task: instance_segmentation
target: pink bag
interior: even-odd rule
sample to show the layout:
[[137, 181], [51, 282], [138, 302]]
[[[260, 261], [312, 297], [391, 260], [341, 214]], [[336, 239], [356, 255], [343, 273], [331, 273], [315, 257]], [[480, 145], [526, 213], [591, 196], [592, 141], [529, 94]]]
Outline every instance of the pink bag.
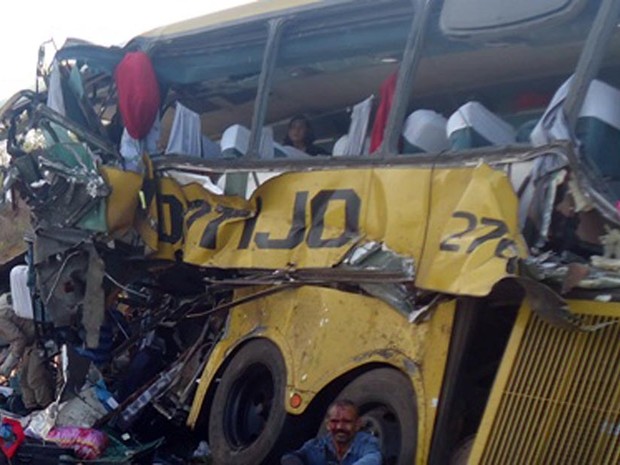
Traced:
[[90, 428], [85, 428], [68, 426], [66, 427], [56, 427], [51, 430], [46, 439], [57, 444], [62, 447], [71, 448], [79, 458], [90, 460], [98, 458], [103, 452], [108, 444], [108, 438], [106, 434], [100, 431]]

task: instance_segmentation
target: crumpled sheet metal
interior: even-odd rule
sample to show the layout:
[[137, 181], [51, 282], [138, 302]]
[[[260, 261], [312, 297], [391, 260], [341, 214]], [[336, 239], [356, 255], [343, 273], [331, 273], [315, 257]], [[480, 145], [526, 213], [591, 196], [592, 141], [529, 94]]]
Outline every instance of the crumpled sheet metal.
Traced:
[[[196, 185], [180, 186], [171, 178], [158, 178], [157, 195], [165, 204], [158, 215], [149, 214], [143, 221], [155, 221], [161, 234], [150, 233], [151, 225], [138, 225], [142, 238], [155, 253], [150, 258], [173, 260], [180, 257], [188, 264], [214, 268], [301, 269], [331, 268], [341, 263], [346, 254], [362, 240], [381, 242], [397, 253], [416, 260], [416, 287], [426, 290], [461, 295], [483, 296], [488, 294], [497, 281], [516, 273], [515, 258], [527, 254], [517, 223], [518, 202], [506, 174], [482, 164], [474, 168], [468, 167], [448, 168], [404, 167], [398, 170], [382, 167], [285, 173], [261, 185], [248, 200], [230, 196], [218, 196]], [[147, 198], [145, 211], [151, 211]]]
[[99, 332], [105, 316], [103, 282], [105, 270], [103, 261], [97, 252], [93, 243], [77, 231], [73, 237], [67, 230], [56, 230], [55, 232], [47, 231], [45, 235], [37, 234], [34, 245], [35, 255], [34, 263], [40, 293], [48, 316], [55, 326], [69, 326], [81, 307], [81, 321], [86, 331], [86, 343], [88, 347], [96, 347], [99, 342]]
[[487, 165], [482, 164], [474, 169], [435, 171], [428, 209], [429, 222], [423, 243], [424, 247], [416, 275], [416, 286], [421, 289], [455, 295], [486, 296], [496, 283], [509, 276], [516, 276], [518, 259], [527, 257], [527, 249], [518, 226], [518, 200], [505, 173], [494, 170]]
[[[55, 254], [35, 263], [35, 268], [39, 290], [46, 312], [46, 319], [53, 322], [55, 326], [67, 326], [71, 324], [73, 317], [77, 312], [77, 307], [84, 297], [84, 284], [82, 279], [86, 274], [88, 263], [88, 256], [82, 250], [70, 248], [63, 253]], [[39, 241], [35, 241], [35, 247]]]
[[86, 345], [90, 348], [94, 348], [98, 346], [99, 342], [100, 329], [103, 324], [105, 317], [105, 296], [103, 288], [103, 281], [105, 273], [105, 266], [103, 261], [91, 243], [87, 248], [88, 252], [88, 265], [86, 279], [86, 286], [85, 295], [82, 304], [82, 324], [86, 331]]
[[[390, 250], [383, 244], [376, 242], [367, 242], [353, 248], [347, 255], [340, 266], [347, 268], [369, 270], [388, 271], [402, 274], [403, 281], [409, 280], [412, 284], [415, 277], [414, 259], [402, 256]], [[403, 283], [380, 283], [360, 282], [359, 287], [369, 294], [382, 300], [406, 315], [412, 314], [415, 310], [413, 294], [409, 288]]]
[[101, 373], [91, 362], [79, 357], [74, 351], [64, 344], [60, 351], [61, 382], [56, 399], [48, 406], [42, 410], [34, 412], [27, 418], [28, 424], [27, 433], [31, 436], [45, 439], [53, 428], [57, 426], [69, 426], [92, 427], [100, 419], [107, 414], [107, 410], [96, 394], [96, 384], [103, 379]]
[[567, 303], [562, 297], [547, 286], [541, 283], [531, 279], [523, 277], [512, 278], [522, 286], [526, 293], [527, 299], [530, 304], [532, 311], [538, 315], [541, 319], [558, 328], [571, 331], [578, 331], [591, 332], [600, 330], [612, 324], [617, 324], [618, 321], [596, 325], [584, 325], [579, 316], [571, 312]]
[[553, 210], [558, 186], [566, 179], [568, 162], [565, 156], [559, 153], [551, 152], [536, 159], [530, 175], [528, 204], [521, 202], [519, 207], [520, 215], [520, 225], [526, 225], [526, 216], [536, 225], [537, 235], [532, 241], [535, 247], [541, 248], [547, 243]]
[[107, 230], [105, 214], [105, 198], [111, 193], [104, 179], [99, 173], [93, 155], [84, 145], [73, 142], [55, 143], [54, 145], [22, 155], [14, 164], [23, 183], [20, 190], [32, 208], [36, 225], [43, 227], [76, 227], [96, 232], [103, 232]]
[[592, 256], [590, 265], [574, 263], [565, 264], [556, 256], [550, 253], [546, 253], [536, 257], [529, 257], [521, 261], [521, 268], [526, 275], [537, 281], [547, 281], [562, 286], [562, 293], [566, 293], [573, 289], [602, 290], [609, 290], [620, 289], [620, 270], [612, 267], [613, 263], [620, 261], [606, 259], [602, 257]]
[[341, 285], [348, 289], [360, 290], [385, 302], [405, 315], [410, 315], [416, 311], [413, 283], [415, 276], [415, 268], [413, 258], [401, 255], [388, 248], [385, 244], [373, 241], [359, 243], [351, 248], [340, 263], [333, 267], [323, 268], [316, 268], [286, 269], [253, 273], [251, 276], [228, 280], [216, 280], [221, 284], [227, 284], [232, 286], [263, 285], [278, 285], [284, 283], [297, 286], [304, 285], [319, 285], [330, 286]]

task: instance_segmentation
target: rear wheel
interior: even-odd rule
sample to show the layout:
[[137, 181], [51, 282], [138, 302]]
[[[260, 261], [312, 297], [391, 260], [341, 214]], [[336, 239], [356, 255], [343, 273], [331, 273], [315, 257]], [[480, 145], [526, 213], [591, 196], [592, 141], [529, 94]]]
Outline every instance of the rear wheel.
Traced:
[[223, 465], [255, 465], [261, 462], [275, 446], [285, 421], [284, 397], [286, 378], [286, 369], [282, 355], [274, 344], [266, 340], [255, 340], [248, 343], [237, 352], [224, 372], [219, 385], [216, 390], [209, 418], [209, 442], [215, 463]]
[[410, 380], [403, 374], [395, 369], [387, 368], [378, 368], [367, 372], [359, 376], [342, 390], [338, 398], [351, 400], [358, 406], [362, 421], [362, 428], [376, 436], [380, 441], [385, 465], [409, 465], [414, 462], [417, 442], [417, 410], [415, 396]]

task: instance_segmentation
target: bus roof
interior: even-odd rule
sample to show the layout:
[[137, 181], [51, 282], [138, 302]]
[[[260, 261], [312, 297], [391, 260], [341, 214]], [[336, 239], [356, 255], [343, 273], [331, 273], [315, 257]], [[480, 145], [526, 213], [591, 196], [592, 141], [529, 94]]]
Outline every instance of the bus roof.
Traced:
[[159, 79], [167, 85], [185, 85], [234, 76], [250, 76], [259, 74], [268, 32], [266, 20], [284, 16], [293, 20], [287, 27], [288, 38], [283, 45], [279, 59], [281, 64], [297, 66], [309, 61], [320, 62], [327, 57], [333, 60], [343, 59], [349, 56], [396, 50], [402, 51], [413, 13], [411, 3], [406, 0], [381, 0], [382, 8], [377, 8], [378, 1], [327, 0], [270, 0], [250, 4], [158, 28], [135, 37], [124, 48], [104, 47], [77, 42], [67, 44], [56, 54], [58, 60], [75, 59], [111, 75], [126, 51], [145, 50], [151, 58]]
[[288, 12], [308, 8], [314, 8], [320, 4], [333, 4], [333, 1], [323, 0], [260, 0], [236, 7], [208, 14], [155, 28], [138, 36], [144, 39], [155, 39], [159, 40], [169, 38], [211, 30], [263, 19]]
[[[394, 71], [402, 57], [406, 38], [411, 28], [415, 10], [411, 0], [267, 0], [161, 27], [137, 36], [123, 48], [77, 43], [66, 46], [57, 53], [58, 60], [74, 60], [87, 65], [97, 80], [101, 74], [112, 76], [116, 66], [128, 51], [144, 50], [151, 58], [158, 80], [167, 93], [168, 102], [179, 101], [203, 117], [205, 134], [217, 139], [225, 128], [233, 124], [249, 125], [267, 41], [269, 19], [283, 17], [287, 20], [279, 47], [267, 118], [268, 124], [281, 123], [298, 112], [321, 118], [336, 114], [344, 115], [343, 110], [378, 92], [382, 81]], [[433, 5], [420, 68], [414, 83], [416, 104], [429, 106], [440, 112], [452, 112], [456, 102], [465, 99], [494, 100], [510, 85], [513, 94], [521, 91], [538, 92], [532, 85], [534, 81], [547, 89], [557, 87], [572, 71], [596, 8], [591, 4], [567, 25], [530, 30], [489, 47], [475, 40], [455, 40], [440, 29], [441, 1]], [[347, 118], [338, 121], [338, 133], [346, 129]], [[612, 63], [620, 63], [620, 56], [616, 56]]]

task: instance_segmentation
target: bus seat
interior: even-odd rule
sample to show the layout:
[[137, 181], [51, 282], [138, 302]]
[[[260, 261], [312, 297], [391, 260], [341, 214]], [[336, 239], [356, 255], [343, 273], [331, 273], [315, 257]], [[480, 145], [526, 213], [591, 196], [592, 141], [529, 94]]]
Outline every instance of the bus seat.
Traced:
[[[349, 150], [349, 135], [345, 134], [338, 139], [335, 143], [332, 150], [332, 156], [346, 156], [350, 155]], [[364, 140], [361, 152], [361, 155], [368, 155], [369, 153], [371, 139], [368, 135]]]
[[[620, 157], [617, 153], [617, 149], [620, 145], [620, 91], [609, 85], [599, 80], [593, 80], [590, 84], [576, 124], [575, 135], [580, 142], [580, 152], [591, 160], [601, 176], [605, 176], [608, 184], [616, 196], [620, 199]], [[546, 111], [532, 132], [531, 137], [532, 143], [537, 146], [552, 142], [554, 140], [569, 140], [571, 136], [560, 111], [570, 89], [571, 77], [560, 86], [554, 95]]]
[[408, 154], [412, 154], [424, 152], [433, 153], [439, 153], [449, 148], [449, 142], [447, 136], [447, 120], [440, 114], [431, 110], [422, 109], [412, 112], [405, 121], [403, 132], [403, 153]]
[[539, 119], [538, 122], [530, 134], [530, 140], [533, 146], [540, 146], [550, 143], [554, 140], [570, 140], [570, 135], [565, 124], [564, 118], [559, 117], [563, 101], [566, 99], [572, 77], [569, 77], [558, 89], [553, 96], [544, 113]]
[[531, 119], [521, 124], [517, 129], [516, 138], [516, 142], [521, 143], [530, 143], [531, 134], [538, 122], [538, 119]]
[[351, 113], [351, 121], [348, 133], [347, 155], [360, 155], [364, 153], [364, 147], [366, 144], [366, 140], [368, 137], [368, 128], [370, 116], [372, 111], [372, 107], [374, 96], [371, 96], [355, 105]]
[[201, 140], [201, 148], [202, 158], [208, 159], [219, 158], [222, 156], [221, 146], [216, 142], [212, 141], [211, 139], [206, 136], [202, 135]]
[[200, 157], [202, 154], [201, 126], [200, 115], [186, 107], [179, 102], [176, 102], [174, 117], [168, 142], [165, 151], [166, 154], [180, 154]]
[[[593, 80], [590, 85], [576, 125], [576, 135], [581, 144], [581, 149], [584, 155], [588, 157], [600, 171], [602, 175], [609, 177], [611, 182], [617, 185], [620, 181], [620, 118], [620, 91], [604, 82]], [[613, 189], [620, 197], [620, 192], [618, 188]]]
[[348, 144], [348, 134], [344, 134], [338, 139], [337, 140], [334, 145], [332, 151], [332, 155], [335, 156], [342, 156], [346, 155], [346, 152]]
[[[222, 156], [226, 158], [235, 158], [244, 156], [247, 152], [250, 138], [250, 130], [242, 125], [236, 124], [227, 128], [222, 135], [220, 142]], [[271, 127], [265, 127], [262, 131], [259, 152], [261, 159], [272, 159], [275, 155], [275, 144], [273, 138], [273, 131]]]
[[247, 152], [250, 135], [250, 131], [242, 125], [235, 124], [227, 128], [223, 133], [220, 141], [220, 145], [223, 157], [228, 158], [235, 158], [242, 157]]
[[510, 144], [515, 142], [515, 130], [506, 122], [491, 112], [479, 102], [472, 101], [465, 104], [452, 114], [448, 120], [447, 127], [447, 133], [452, 150], [458, 150], [496, 145], [503, 145]]
[[340, 137], [336, 142], [333, 148], [332, 155], [337, 156], [356, 156], [368, 153], [369, 145], [368, 127], [374, 96], [371, 96], [366, 99], [353, 106], [351, 113], [349, 129], [347, 134]]

